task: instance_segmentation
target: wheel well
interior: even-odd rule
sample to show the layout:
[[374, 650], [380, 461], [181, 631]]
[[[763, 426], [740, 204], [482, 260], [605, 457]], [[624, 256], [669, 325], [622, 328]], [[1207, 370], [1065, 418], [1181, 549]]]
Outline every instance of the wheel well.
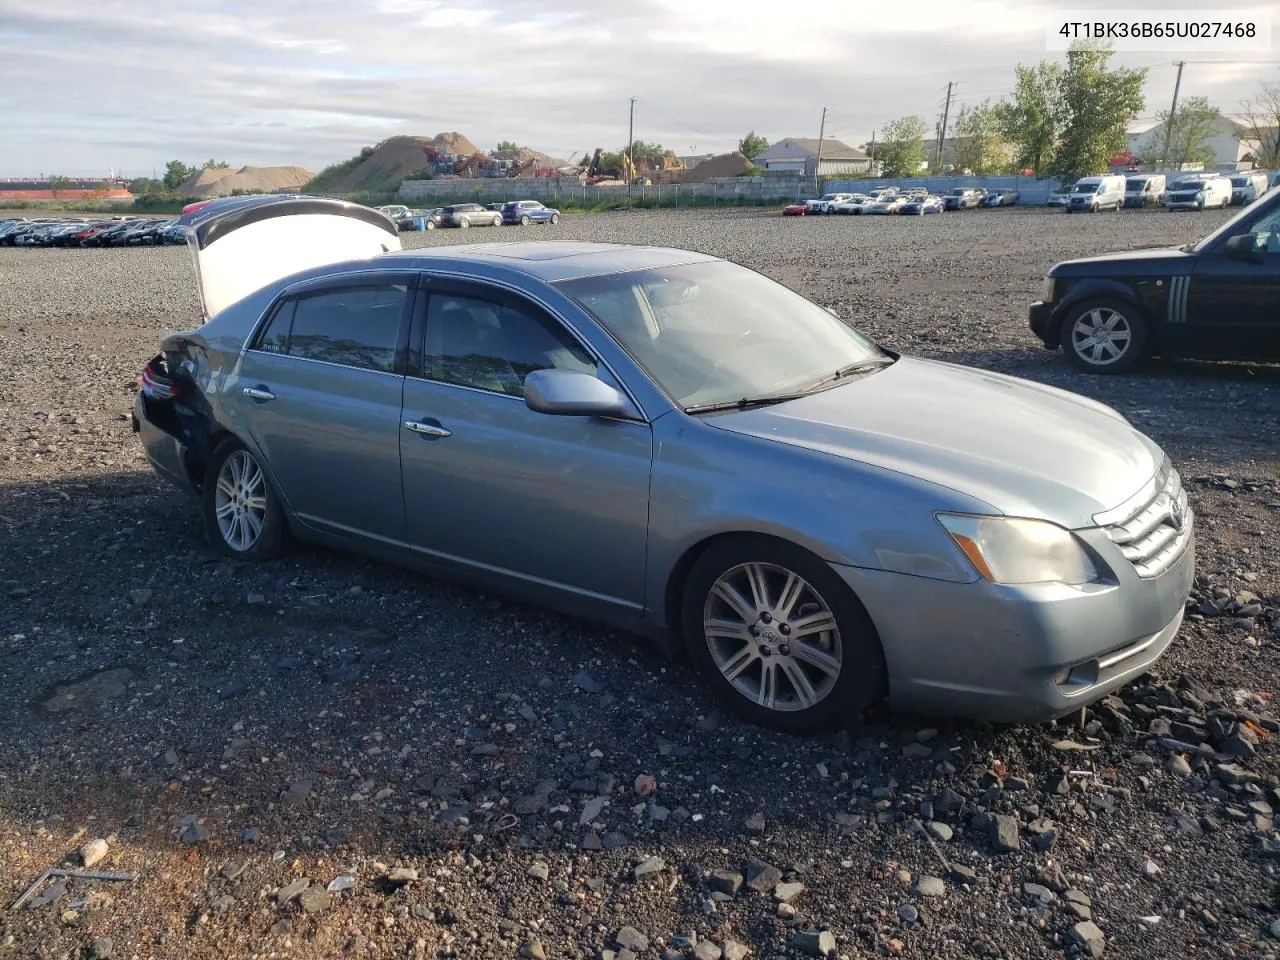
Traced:
[[206, 468], [213, 453], [225, 440], [236, 437], [232, 432], [215, 424], [201, 443], [193, 443], [186, 448], [185, 465], [192, 482], [198, 489], [202, 486]]
[[685, 650], [685, 639], [683, 635], [682, 614], [684, 591], [690, 571], [704, 553], [714, 545], [726, 540], [745, 537], [771, 541], [806, 550], [802, 545], [780, 537], [748, 531], [718, 533], [710, 536], [689, 547], [674, 564], [666, 585], [664, 597], [665, 609], [665, 621], [672, 653]]

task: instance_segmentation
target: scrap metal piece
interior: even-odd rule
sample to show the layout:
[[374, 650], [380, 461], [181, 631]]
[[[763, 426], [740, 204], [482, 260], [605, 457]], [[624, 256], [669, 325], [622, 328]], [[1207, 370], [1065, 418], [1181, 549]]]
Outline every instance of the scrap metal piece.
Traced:
[[[17, 910], [27, 904], [46, 881], [53, 878], [67, 878], [124, 882], [134, 882], [138, 875], [130, 873], [109, 872], [67, 868], [51, 868], [44, 871], [18, 898], [11, 906], [9, 910]], [[65, 883], [60, 894], [48, 902], [52, 902], [66, 893]]]

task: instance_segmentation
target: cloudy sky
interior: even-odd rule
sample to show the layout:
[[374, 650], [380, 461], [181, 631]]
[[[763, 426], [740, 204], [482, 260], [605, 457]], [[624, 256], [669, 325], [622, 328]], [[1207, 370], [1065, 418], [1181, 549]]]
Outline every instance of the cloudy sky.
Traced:
[[[628, 97], [636, 96], [636, 135], [684, 153], [728, 150], [751, 127], [768, 138], [817, 135], [822, 107], [830, 109], [826, 135], [861, 144], [885, 121], [912, 112], [937, 120], [948, 81], [957, 81], [958, 103], [973, 103], [1008, 92], [1015, 64], [1061, 55], [1045, 53], [1045, 26], [1056, 7], [1033, 0], [1012, 4], [982, 0], [927, 0], [909, 5], [840, 3], [835, 0], [625, 0], [62, 0], [0, 0], [0, 176], [149, 174], [169, 160], [199, 161], [211, 156], [242, 164], [301, 164], [316, 170], [392, 135], [461, 131], [484, 149], [507, 137], [563, 158], [626, 142]], [[1280, 64], [1280, 51], [1266, 54], [1136, 53], [1116, 56], [1115, 64], [1149, 65], [1146, 116], [1168, 105], [1174, 84], [1173, 59], [1203, 60], [1186, 66], [1181, 94], [1208, 96], [1228, 114], [1263, 81], [1280, 82]], [[1213, 7], [1209, 2], [1129, 2], [1129, 8]], [[1275, 4], [1240, 3], [1238, 9], [1272, 10]], [[1060, 6], [1103, 8], [1107, 5], [1077, 0]]]

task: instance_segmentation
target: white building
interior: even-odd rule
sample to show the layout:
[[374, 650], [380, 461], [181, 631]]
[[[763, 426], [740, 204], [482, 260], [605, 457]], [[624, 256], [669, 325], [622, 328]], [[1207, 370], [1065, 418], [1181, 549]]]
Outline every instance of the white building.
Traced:
[[[1251, 157], [1257, 151], [1258, 143], [1249, 137], [1250, 128], [1230, 118], [1219, 115], [1216, 119], [1214, 132], [1207, 142], [1214, 155], [1212, 160], [1205, 166], [1236, 169], [1242, 164], [1248, 165], [1247, 157]], [[1158, 136], [1160, 125], [1153, 123], [1127, 134], [1127, 149], [1145, 162], [1144, 149], [1153, 134]]]
[[[867, 154], [838, 140], [828, 138], [820, 141], [816, 138], [785, 138], [772, 145], [761, 154], [753, 158], [753, 162], [769, 170], [790, 171], [810, 176], [814, 175], [825, 176], [870, 173], [871, 161]], [[821, 144], [821, 164], [818, 157]]]

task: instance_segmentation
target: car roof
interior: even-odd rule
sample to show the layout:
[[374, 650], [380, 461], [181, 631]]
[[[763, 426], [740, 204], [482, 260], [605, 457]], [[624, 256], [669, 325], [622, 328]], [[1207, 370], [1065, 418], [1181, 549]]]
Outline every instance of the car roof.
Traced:
[[463, 272], [483, 274], [491, 270], [519, 273], [549, 282], [684, 264], [715, 261], [719, 258], [691, 251], [671, 248], [564, 240], [499, 242], [435, 247], [393, 252], [378, 258], [379, 263], [426, 270], [448, 268]]

